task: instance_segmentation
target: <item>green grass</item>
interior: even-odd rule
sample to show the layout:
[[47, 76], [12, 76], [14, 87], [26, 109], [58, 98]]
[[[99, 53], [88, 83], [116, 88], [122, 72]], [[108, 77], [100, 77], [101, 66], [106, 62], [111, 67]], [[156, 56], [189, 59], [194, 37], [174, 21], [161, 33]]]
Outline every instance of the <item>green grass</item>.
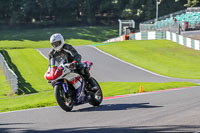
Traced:
[[50, 48], [51, 46], [49, 42], [50, 41], [45, 40], [47, 41], [43, 40], [45, 41], [36, 41], [24, 40], [20, 41], [12, 40], [1, 40], [0, 43], [0, 49], [16, 49], [31, 48]]
[[[54, 96], [52, 86], [50, 86], [44, 78], [44, 74], [46, 71], [48, 65], [48, 61], [32, 48], [40, 48], [51, 47], [49, 43], [49, 39], [52, 34], [57, 32], [62, 33], [66, 40], [64, 41], [74, 45], [81, 45], [98, 44], [110, 38], [117, 36], [117, 30], [109, 27], [76, 27], [72, 28], [52, 28], [46, 29], [20, 30], [20, 32], [15, 30], [11, 31], [0, 31], [0, 49], [4, 49], [2, 52], [10, 66], [17, 75], [19, 79], [19, 85], [20, 95], [6, 95], [8, 94], [12, 94], [11, 88], [7, 87], [0, 90], [0, 112], [10, 111], [23, 109], [41, 107], [57, 105]], [[108, 45], [97, 47], [99, 48], [129, 62], [164, 75], [177, 77], [192, 78], [199, 78], [199, 73], [197, 68], [200, 64], [199, 52], [179, 45], [178, 44], [163, 40], [155, 41], [128, 41], [116, 43], [111, 43]], [[197, 84], [186, 82], [153, 83], [136, 83], [114, 82], [104, 82], [100, 83], [105, 97], [110, 96], [134, 93], [138, 93], [141, 85], [142, 85], [145, 92], [157, 90], [181, 87], [196, 86]], [[5, 78], [0, 70], [0, 81], [5, 81]]]
[[100, 26], [98, 27], [92, 26], [88, 27], [75, 27], [55, 28], [34, 29], [27, 30], [23, 29], [19, 31], [17, 30], [12, 30], [10, 31], [4, 30], [0, 32], [0, 49], [15, 48], [47, 48], [52, 46], [49, 43], [49, 39], [52, 34], [56, 33], [60, 33], [64, 36], [66, 44], [67, 43], [69, 43], [73, 45], [89, 45], [93, 44], [100, 43], [110, 38], [117, 36], [117, 32], [116, 27], [112, 27]]
[[56, 101], [54, 97], [54, 95], [53, 88], [52, 90], [44, 92], [36, 93], [27, 95], [17, 96], [5, 98], [1, 98], [0, 101], [0, 112], [4, 112], [18, 110], [26, 109], [31, 108], [43, 107], [57, 105]]
[[[104, 83], [100, 83], [100, 85], [102, 88], [104, 97], [113, 96], [115, 95], [130, 94], [139, 92], [139, 89], [141, 85], [143, 86], [143, 90], [146, 92], [156, 90], [166, 89], [180, 87], [196, 86], [198, 84], [186, 82], [178, 82], [158, 83], [133, 83], [127, 82], [129, 83], [123, 82], [102, 82]], [[52, 90], [46, 91], [41, 92], [29, 95], [24, 95], [16, 97], [2, 98], [0, 100], [0, 112], [3, 112], [17, 110], [32, 108], [42, 107], [51, 106], [57, 105], [54, 95], [53, 88]]]
[[149, 92], [159, 90], [163, 90], [173, 88], [187, 87], [192, 86], [196, 86], [199, 84], [187, 82], [174, 82], [158, 83], [140, 82], [102, 82], [101, 85], [102, 89], [103, 87], [104, 96], [110, 96], [121, 95], [128, 94], [139, 93], [140, 91], [140, 87], [143, 86], [143, 91], [145, 92]]
[[180, 45], [176, 43], [166, 40], [151, 40], [145, 41], [128, 41], [113, 43], [106, 45], [96, 46], [99, 48], [104, 51], [109, 53], [121, 59], [141, 67], [160, 74], [172, 77], [182, 78], [193, 79], [200, 79], [200, 73], [199, 69], [200, 63], [200, 52]]
[[[48, 61], [43, 57], [34, 49], [9, 49], [3, 52], [3, 54], [6, 55], [6, 59], [11, 67], [20, 78], [19, 80], [20, 84], [20, 89], [24, 94], [28, 94], [30, 95], [25, 95], [17, 96], [18, 95], [0, 97], [0, 112], [10, 111], [23, 109], [41, 107], [57, 105], [54, 96], [53, 90], [51, 86], [46, 81], [43, 76], [46, 71], [48, 65]], [[143, 86], [145, 92], [150, 91], [164, 89], [182, 87], [192, 86], [196, 86], [198, 84], [186, 82], [180, 82], [158, 83], [142, 83], [144, 82], [137, 83], [115, 82], [104, 82], [100, 84], [103, 90], [104, 97], [110, 96], [126, 94], [138, 93], [141, 85]], [[30, 94], [29, 93], [34, 93]]]

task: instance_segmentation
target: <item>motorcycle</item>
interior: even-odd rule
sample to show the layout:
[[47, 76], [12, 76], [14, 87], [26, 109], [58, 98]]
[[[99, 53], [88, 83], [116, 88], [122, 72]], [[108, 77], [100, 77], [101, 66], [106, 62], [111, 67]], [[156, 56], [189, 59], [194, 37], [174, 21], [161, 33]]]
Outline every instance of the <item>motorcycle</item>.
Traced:
[[[73, 63], [69, 63], [65, 64], [61, 61], [57, 66], [50, 68], [50, 66], [45, 74], [46, 81], [47, 80], [52, 85], [54, 89], [54, 93], [56, 100], [58, 104], [63, 110], [67, 111], [71, 111], [75, 105], [78, 105], [88, 103], [94, 106], [99, 106], [103, 100], [103, 96], [101, 88], [97, 81], [92, 77], [90, 77], [90, 78], [98, 89], [94, 92], [89, 89], [93, 86], [87, 82], [84, 78], [84, 77], [77, 73], [75, 73], [76, 67]], [[85, 68], [86, 69], [90, 70], [93, 63], [88, 61], [85, 61], [81, 63]]]

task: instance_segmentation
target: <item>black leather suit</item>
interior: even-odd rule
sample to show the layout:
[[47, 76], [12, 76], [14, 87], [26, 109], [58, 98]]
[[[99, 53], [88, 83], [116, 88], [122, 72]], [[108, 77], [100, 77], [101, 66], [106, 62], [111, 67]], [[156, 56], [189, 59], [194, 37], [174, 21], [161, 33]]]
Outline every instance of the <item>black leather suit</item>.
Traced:
[[62, 59], [63, 63], [63, 64], [68, 63], [73, 63], [71, 62], [76, 61], [77, 67], [77, 72], [81, 75], [87, 80], [90, 78], [90, 74], [88, 69], [84, 68], [81, 62], [81, 56], [72, 45], [68, 44], [64, 44], [61, 51], [58, 52], [53, 49], [50, 51], [49, 56], [49, 65], [52, 66], [58, 65], [56, 63], [60, 62]]

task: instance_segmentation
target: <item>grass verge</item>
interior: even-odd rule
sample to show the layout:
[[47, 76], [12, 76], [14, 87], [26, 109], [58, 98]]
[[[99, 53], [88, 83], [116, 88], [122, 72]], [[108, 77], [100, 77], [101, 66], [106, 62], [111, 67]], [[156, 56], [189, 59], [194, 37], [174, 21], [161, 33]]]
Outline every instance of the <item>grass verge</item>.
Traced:
[[159, 83], [141, 82], [103, 82], [100, 84], [103, 90], [104, 94], [105, 97], [110, 96], [121, 95], [128, 94], [139, 93], [140, 91], [140, 86], [143, 86], [143, 91], [145, 92], [149, 92], [159, 90], [163, 90], [173, 88], [188, 87], [192, 86], [196, 86], [199, 84], [187, 82], [173, 82]]
[[1, 35], [0, 42], [0, 49], [17, 48], [47, 48], [52, 46], [49, 43], [49, 39], [52, 34], [56, 33], [60, 33], [64, 36], [66, 44], [67, 43], [69, 43], [73, 45], [88, 45], [93, 44], [100, 43], [110, 38], [117, 36], [117, 31], [115, 27], [97, 26], [99, 27], [94, 26], [90, 26], [88, 27], [71, 27], [53, 28], [33, 29], [27, 30], [29, 29], [24, 29], [20, 30], [20, 32], [17, 30], [11, 30], [9, 31], [5, 30], [0, 32], [0, 37]]
[[[103, 27], [77, 27], [75, 28], [59, 28], [45, 29], [23, 30], [19, 33], [16, 31], [1, 31], [0, 48], [5, 49], [3, 52], [10, 66], [19, 78], [19, 89], [21, 90], [21, 94], [28, 94], [30, 95], [12, 96], [8, 96], [0, 93], [0, 112], [4, 112], [9, 111], [48, 106], [57, 105], [54, 96], [52, 87], [47, 83], [43, 76], [48, 66], [48, 61], [40, 55], [37, 51], [31, 48], [40, 48], [51, 47], [49, 43], [49, 38], [52, 34], [57, 32], [62, 33], [66, 40], [65, 41], [74, 45], [85, 45], [99, 43], [112, 37], [117, 36], [117, 32], [111, 28]], [[196, 66], [199, 66], [199, 52], [176, 44], [169, 41], [160, 40], [158, 41], [129, 41], [117, 43], [113, 43], [105, 46], [99, 46], [101, 49], [129, 62], [161, 74], [169, 76], [176, 75], [173, 77], [195, 78], [199, 78], [200, 73], [198, 73]], [[110, 96], [134, 93], [138, 92], [141, 85], [143, 86], [145, 92], [164, 89], [183, 87], [196, 86], [197, 84], [186, 82], [151, 83], [135, 83], [113, 82], [106, 82], [104, 83], [100, 83], [105, 97]]]
[[[102, 88], [104, 97], [127, 94], [135, 93], [139, 92], [139, 89], [141, 85], [142, 85], [145, 92], [153, 91], [157, 90], [182, 87], [196, 86], [198, 84], [186, 82], [178, 82], [158, 83], [141, 83], [117, 82], [102, 82], [104, 83], [100, 83], [100, 85]], [[17, 110], [32, 108], [43, 107], [57, 105], [54, 95], [53, 88], [52, 90], [46, 91], [41, 92], [28, 95], [17, 96], [13, 97], [3, 98], [0, 99], [0, 112], [3, 112]]]
[[126, 61], [131, 63], [159, 74], [177, 78], [196, 79], [200, 79], [200, 73], [199, 69], [200, 63], [200, 52], [190, 48], [185, 47], [173, 42], [166, 40], [150, 40], [138, 41], [135, 40], [131, 41], [127, 41], [114, 43], [110, 43], [106, 45], [97, 46], [98, 48], [119, 58]]

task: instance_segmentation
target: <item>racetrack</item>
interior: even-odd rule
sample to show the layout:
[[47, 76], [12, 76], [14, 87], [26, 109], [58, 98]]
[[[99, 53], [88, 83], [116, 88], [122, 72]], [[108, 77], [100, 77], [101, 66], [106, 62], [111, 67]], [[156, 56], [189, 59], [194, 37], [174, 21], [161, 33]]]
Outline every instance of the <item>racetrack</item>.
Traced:
[[108, 133], [112, 132], [119, 133], [131, 133], [135, 132], [140, 133], [146, 133], [153, 132], [157, 133], [174, 131], [172, 132], [191, 132], [200, 131], [200, 101], [199, 97], [200, 93], [200, 87], [195, 87], [187, 89], [150, 93], [135, 95], [128, 97], [106, 100], [105, 99], [100, 107], [92, 107], [88, 104], [83, 105], [75, 107], [73, 112], [65, 112], [58, 107], [52, 107], [30, 110], [21, 111], [9, 113], [0, 114], [0, 132], [21, 132], [25, 133], [32, 132], [57, 132], [62, 133], [66, 132], [75, 133], [81, 132], [82, 133], [89, 133], [87, 132], [96, 133]]
[[[196, 80], [180, 79], [163, 76], [149, 71], [130, 64], [125, 63], [115, 57], [113, 57], [110, 55], [100, 50], [95, 47], [89, 46], [76, 46], [77, 51], [82, 55], [82, 60], [88, 60], [93, 62], [94, 64], [93, 68], [91, 70], [91, 74], [100, 82], [116, 81], [117, 82], [163, 82], [182, 81], [189, 81], [197, 83], [200, 83], [200, 80]], [[47, 59], [50, 48], [43, 48], [38, 50], [40, 51]]]
[[[0, 132], [58, 132], [62, 133], [63, 132], [78, 133], [76, 132], [86, 133], [90, 132], [94, 133], [111, 132], [121, 133], [126, 132], [131, 133], [135, 132], [140, 133], [154, 132], [158, 133], [163, 132], [191, 132], [200, 131], [200, 87], [193, 87], [191, 88], [179, 89], [156, 92], [136, 94], [128, 97], [104, 100], [100, 107], [92, 107], [88, 104], [75, 107], [72, 112], [65, 112], [57, 106], [53, 107], [35, 109], [5, 113], [0, 113]], [[92, 69], [92, 75], [99, 81], [115, 81], [138, 82], [157, 82], [180, 81], [186, 81], [183, 79], [178, 79], [161, 76], [119, 61], [119, 60], [107, 55], [92, 47], [88, 46], [80, 46], [76, 47], [83, 57], [83, 60], [89, 60], [94, 62], [94, 66]], [[50, 49], [40, 49], [46, 56], [49, 50]], [[189, 80], [191, 81], [198, 82], [198, 80]]]
[[200, 30], [196, 30], [192, 31], [186, 31], [181, 33], [183, 36], [191, 38], [196, 40], [200, 40]]

